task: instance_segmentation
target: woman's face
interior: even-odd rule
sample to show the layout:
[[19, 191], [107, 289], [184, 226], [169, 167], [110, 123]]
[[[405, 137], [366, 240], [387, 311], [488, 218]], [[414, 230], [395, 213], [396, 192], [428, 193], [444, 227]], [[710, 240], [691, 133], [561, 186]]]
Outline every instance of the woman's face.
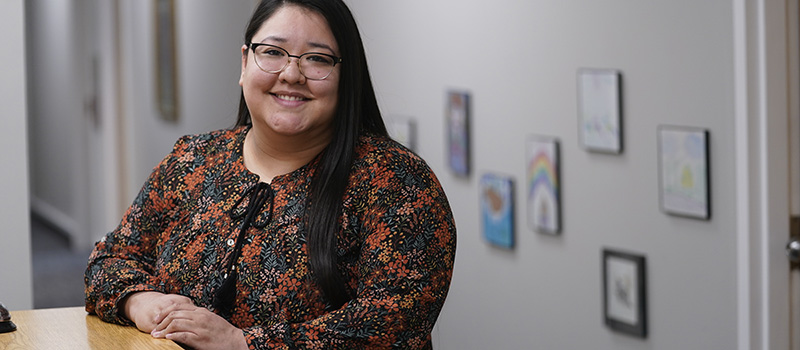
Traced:
[[[325, 80], [308, 80], [300, 72], [297, 58], [292, 58], [290, 64], [280, 73], [268, 73], [260, 69], [254, 60], [254, 54], [244, 45], [242, 51], [242, 69], [239, 83], [242, 87], [245, 100], [249, 109], [254, 129], [258, 129], [283, 136], [297, 136], [317, 141], [330, 139], [333, 116], [337, 105], [340, 65], [336, 65], [330, 75]], [[281, 47], [291, 55], [298, 56], [307, 52], [317, 52], [339, 56], [337, 43], [324, 17], [313, 11], [294, 5], [288, 5], [279, 9], [263, 23], [252, 39], [252, 43], [265, 43]]]

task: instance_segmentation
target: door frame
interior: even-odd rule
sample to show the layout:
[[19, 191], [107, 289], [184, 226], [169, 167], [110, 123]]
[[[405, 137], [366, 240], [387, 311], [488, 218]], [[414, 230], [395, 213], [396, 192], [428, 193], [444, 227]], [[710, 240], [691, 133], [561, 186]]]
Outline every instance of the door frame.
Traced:
[[[800, 2], [795, 0], [787, 2], [787, 29], [788, 69], [789, 129], [789, 187], [790, 203], [789, 208], [791, 217], [795, 220], [800, 217]], [[791, 268], [789, 280], [790, 320], [789, 326], [790, 342], [790, 350], [800, 350], [800, 271], [795, 263]], [[797, 235], [795, 225], [791, 224], [790, 234]]]
[[734, 0], [734, 71], [737, 205], [737, 248], [738, 350], [753, 350], [790, 349], [789, 305], [789, 266], [784, 250], [789, 230], [789, 177], [789, 63], [787, 6], [790, 0], [779, 1], [759, 0]]

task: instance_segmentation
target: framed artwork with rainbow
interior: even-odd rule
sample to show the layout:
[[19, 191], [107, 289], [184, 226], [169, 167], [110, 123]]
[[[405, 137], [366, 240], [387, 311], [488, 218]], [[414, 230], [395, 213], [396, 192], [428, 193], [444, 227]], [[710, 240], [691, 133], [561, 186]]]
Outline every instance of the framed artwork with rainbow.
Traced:
[[543, 136], [530, 136], [527, 140], [526, 150], [527, 164], [526, 178], [527, 182], [527, 217], [530, 227], [536, 232], [548, 234], [559, 234], [561, 230], [561, 186], [559, 178], [559, 142], [555, 138]]

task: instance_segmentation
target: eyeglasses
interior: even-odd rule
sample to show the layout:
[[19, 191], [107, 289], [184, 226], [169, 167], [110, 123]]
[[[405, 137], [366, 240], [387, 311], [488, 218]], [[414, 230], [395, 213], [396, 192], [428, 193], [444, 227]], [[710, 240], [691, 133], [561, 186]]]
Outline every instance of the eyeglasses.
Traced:
[[249, 43], [248, 46], [253, 51], [255, 61], [259, 68], [268, 73], [277, 74], [284, 70], [291, 62], [291, 58], [297, 58], [299, 70], [301, 74], [310, 80], [324, 80], [330, 75], [337, 64], [342, 62], [342, 58], [328, 54], [315, 52], [310, 52], [304, 53], [298, 56], [289, 54], [286, 50], [280, 47], [273, 45], [261, 43]]

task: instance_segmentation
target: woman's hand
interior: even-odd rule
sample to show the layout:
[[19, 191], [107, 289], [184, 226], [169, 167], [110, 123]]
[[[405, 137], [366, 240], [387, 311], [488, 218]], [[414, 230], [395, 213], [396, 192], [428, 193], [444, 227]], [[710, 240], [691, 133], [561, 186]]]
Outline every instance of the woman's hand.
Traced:
[[139, 330], [149, 333], [171, 313], [180, 310], [192, 309], [196, 308], [192, 301], [187, 297], [180, 295], [147, 291], [149, 292], [138, 292], [131, 294], [124, 299], [121, 307], [124, 313], [125, 317], [134, 322]]
[[189, 346], [196, 350], [231, 349], [248, 349], [242, 330], [234, 326], [223, 318], [207, 309], [199, 307], [195, 307], [191, 309], [183, 309], [170, 312], [155, 328], [151, 333], [153, 337], [169, 339]]

